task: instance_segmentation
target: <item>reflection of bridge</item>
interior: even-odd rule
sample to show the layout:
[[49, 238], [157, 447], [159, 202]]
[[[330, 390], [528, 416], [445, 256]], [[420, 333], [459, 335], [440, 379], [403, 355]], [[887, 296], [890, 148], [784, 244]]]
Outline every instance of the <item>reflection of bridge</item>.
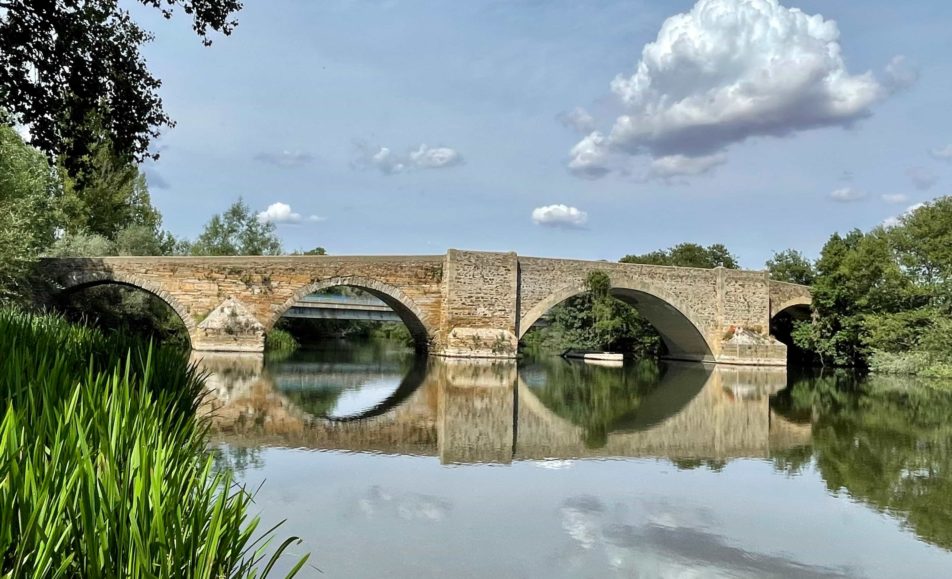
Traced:
[[401, 319], [392, 308], [382, 301], [372, 297], [358, 297], [341, 295], [319, 294], [312, 294], [297, 301], [284, 313], [284, 317], [295, 318], [322, 319], [361, 320], [395, 322], [400, 322]]
[[222, 368], [235, 362], [222, 359], [203, 362], [213, 375], [210, 387], [218, 392], [212, 405], [216, 437], [233, 445], [256, 444], [439, 456], [444, 463], [491, 462], [499, 463], [550, 458], [626, 457], [715, 458], [768, 456], [773, 450], [808, 443], [811, 427], [788, 422], [770, 411], [769, 395], [786, 385], [786, 372], [730, 367], [674, 364], [623, 431], [611, 432], [594, 448], [583, 429], [548, 410], [521, 378], [514, 362], [452, 363], [430, 359], [423, 371], [412, 371], [400, 388], [403, 395], [371, 411], [372, 418], [342, 422], [316, 418], [299, 409], [275, 387], [274, 379], [262, 371], [261, 362], [253, 358], [241, 364], [258, 378], [230, 383], [213, 378], [228, 375]]
[[447, 357], [516, 358], [519, 338], [554, 306], [587, 290], [586, 279], [595, 270], [609, 276], [612, 295], [634, 307], [658, 330], [672, 359], [763, 365], [786, 365], [786, 347], [769, 335], [771, 320], [785, 309], [810, 306], [809, 288], [771, 281], [765, 272], [689, 268], [526, 257], [514, 254], [450, 250], [443, 256], [143, 257], [75, 258], [45, 259], [38, 265], [37, 274], [52, 283], [52, 295], [102, 284], [118, 284], [145, 289], [166, 302], [182, 319], [194, 350], [262, 352], [265, 334], [277, 320], [310, 294], [339, 286], [354, 286], [382, 301], [406, 324], [420, 348]]

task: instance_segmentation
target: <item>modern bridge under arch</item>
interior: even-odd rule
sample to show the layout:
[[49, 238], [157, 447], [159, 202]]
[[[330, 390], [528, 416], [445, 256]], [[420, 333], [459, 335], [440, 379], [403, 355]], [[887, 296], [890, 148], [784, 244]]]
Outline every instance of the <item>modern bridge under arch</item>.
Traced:
[[424, 316], [419, 307], [400, 289], [380, 281], [358, 276], [342, 276], [311, 283], [299, 289], [283, 304], [277, 307], [273, 316], [263, 325], [268, 332], [288, 310], [307, 296], [329, 289], [339, 287], [348, 287], [358, 289], [371, 295], [382, 301], [393, 310], [407, 327], [411, 334], [418, 350], [425, 351], [429, 349], [432, 338], [432, 333], [423, 321]]
[[[612, 296], [633, 307], [652, 325], [662, 338], [667, 352], [666, 358], [679, 360], [698, 361], [715, 361], [711, 345], [692, 319], [697, 319], [688, 307], [662, 289], [650, 285], [613, 280], [610, 292]], [[523, 337], [530, 327], [554, 307], [573, 297], [586, 293], [589, 289], [582, 283], [571, 283], [552, 293], [524, 315], [519, 324], [519, 340]]]

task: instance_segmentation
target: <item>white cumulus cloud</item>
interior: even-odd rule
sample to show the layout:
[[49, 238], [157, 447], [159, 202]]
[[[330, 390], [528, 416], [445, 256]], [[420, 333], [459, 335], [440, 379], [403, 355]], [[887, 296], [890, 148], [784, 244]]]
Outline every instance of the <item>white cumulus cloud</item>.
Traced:
[[912, 214], [917, 210], [926, 205], [920, 202], [910, 206], [900, 215], [889, 217], [883, 221], [883, 226], [887, 228], [898, 226], [901, 222], [903, 218]]
[[914, 69], [900, 57], [890, 62], [881, 83], [870, 73], [850, 74], [842, 57], [837, 22], [781, 5], [777, 0], [701, 0], [688, 12], [672, 16], [663, 23], [655, 41], [645, 45], [633, 74], [616, 76], [610, 88], [625, 109], [608, 132], [592, 132], [572, 149], [569, 169], [580, 176], [597, 177], [617, 169], [632, 156], [647, 155], [655, 159], [679, 155], [683, 157], [707, 157], [724, 151], [728, 146], [759, 135], [780, 137], [815, 128], [849, 125], [871, 114], [871, 106], [896, 90], [915, 81]]
[[851, 187], [844, 187], [832, 191], [829, 195], [834, 201], [843, 202], [852, 202], [861, 200], [866, 198], [866, 193]]
[[933, 149], [929, 152], [935, 159], [952, 162], [952, 143], [943, 147]]
[[374, 168], [387, 175], [402, 173], [413, 170], [437, 169], [450, 167], [462, 164], [464, 160], [461, 154], [456, 150], [448, 147], [431, 147], [423, 144], [405, 154], [400, 154], [387, 147], [372, 147], [358, 142], [358, 157], [354, 163], [354, 167], [365, 168]]
[[554, 204], [535, 208], [532, 212], [532, 221], [538, 225], [549, 227], [572, 229], [582, 228], [587, 222], [588, 216], [586, 212], [564, 204]]
[[282, 202], [277, 202], [268, 206], [268, 208], [257, 215], [258, 221], [262, 223], [289, 224], [296, 224], [305, 221], [316, 222], [322, 219], [314, 214], [306, 218], [299, 213], [293, 212], [291, 206]]

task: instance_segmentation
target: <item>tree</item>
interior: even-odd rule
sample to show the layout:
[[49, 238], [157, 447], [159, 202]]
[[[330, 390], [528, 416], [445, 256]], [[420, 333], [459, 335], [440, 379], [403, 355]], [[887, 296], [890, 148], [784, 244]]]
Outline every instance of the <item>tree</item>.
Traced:
[[274, 223], [260, 221], [257, 216], [240, 197], [239, 200], [232, 205], [222, 214], [213, 216], [191, 248], [191, 255], [225, 256], [234, 255], [280, 255], [282, 251], [281, 243], [277, 237]]
[[[141, 46], [153, 39], [153, 35], [136, 24], [116, 0], [0, 0], [0, 102], [15, 122], [30, 128], [32, 145], [62, 160], [72, 175], [84, 166], [93, 144], [99, 141], [98, 126], [105, 130], [121, 158], [129, 160], [157, 156], [148, 151], [150, 140], [157, 136], [159, 127], [174, 124], [164, 110], [157, 92], [161, 82], [150, 73], [140, 52]], [[161, 10], [164, 18], [170, 18], [176, 6], [192, 17], [194, 30], [206, 45], [210, 44], [209, 29], [229, 35], [237, 24], [233, 14], [242, 8], [239, 0], [137, 0], [143, 5]]]
[[774, 280], [805, 285], [812, 285], [816, 275], [813, 264], [803, 256], [802, 252], [792, 249], [788, 249], [780, 252], [775, 252], [771, 258], [765, 264], [770, 276]]
[[76, 177], [71, 177], [61, 164], [60, 171], [64, 191], [60, 203], [61, 227], [67, 234], [94, 233], [115, 241], [118, 232], [128, 227], [139, 226], [153, 231], [156, 237], [160, 236], [161, 215], [153, 205], [145, 177], [134, 163], [122, 159], [107, 140], [93, 144], [85, 169]]
[[0, 124], [0, 300], [11, 297], [22, 289], [23, 280], [36, 257], [53, 239], [54, 225], [52, 208], [59, 191], [58, 179], [41, 153], [27, 144], [11, 127]]
[[627, 263], [704, 268], [724, 267], [730, 269], [738, 269], [737, 259], [728, 250], [723, 244], [713, 244], [707, 247], [692, 243], [681, 243], [667, 250], [659, 250], [640, 255], [625, 255], [619, 262]]

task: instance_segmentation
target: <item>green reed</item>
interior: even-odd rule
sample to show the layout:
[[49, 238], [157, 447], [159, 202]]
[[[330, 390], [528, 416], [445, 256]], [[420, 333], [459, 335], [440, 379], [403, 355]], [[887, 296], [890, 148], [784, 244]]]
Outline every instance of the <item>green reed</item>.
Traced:
[[[230, 471], [214, 471], [212, 458], [205, 452], [206, 425], [194, 414], [202, 392], [202, 380], [181, 352], [70, 324], [55, 316], [40, 316], [0, 309], [0, 573], [0, 577], [188, 577], [203, 578], [267, 576], [274, 562], [297, 538], [272, 546], [273, 529], [260, 533], [258, 517], [249, 517], [252, 497], [232, 479]], [[304, 556], [288, 575], [293, 575], [305, 564]], [[265, 562], [267, 551], [275, 553]]]

